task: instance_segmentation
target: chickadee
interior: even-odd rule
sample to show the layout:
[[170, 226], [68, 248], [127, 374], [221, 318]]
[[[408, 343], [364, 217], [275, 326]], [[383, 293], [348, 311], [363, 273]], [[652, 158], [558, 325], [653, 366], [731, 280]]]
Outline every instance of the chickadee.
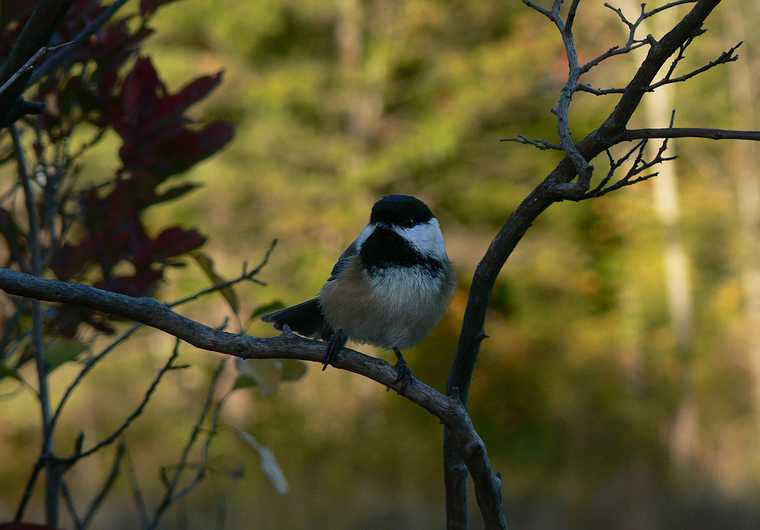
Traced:
[[369, 223], [339, 258], [318, 297], [265, 315], [261, 318], [281, 330], [285, 326], [302, 335], [328, 340], [323, 369], [331, 364], [348, 339], [394, 350], [397, 360], [397, 381], [406, 386], [411, 380], [411, 373], [400, 350], [413, 345], [428, 335], [446, 310], [455, 289], [455, 275], [447, 255], [439, 223], [427, 206], [415, 197], [404, 195], [389, 195], [374, 203]]

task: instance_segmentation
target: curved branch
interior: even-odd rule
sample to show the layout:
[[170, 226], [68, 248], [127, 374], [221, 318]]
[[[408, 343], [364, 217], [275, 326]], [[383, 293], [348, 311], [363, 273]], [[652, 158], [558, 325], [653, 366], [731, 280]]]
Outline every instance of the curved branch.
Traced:
[[[0, 289], [10, 294], [45, 301], [79, 305], [110, 314], [123, 317], [166, 332], [199, 348], [249, 359], [297, 359], [322, 363], [324, 357], [325, 343], [287, 333], [269, 338], [262, 338], [218, 330], [174, 312], [170, 307], [152, 298], [136, 298], [80, 284], [40, 278], [5, 268], [0, 268]], [[490, 513], [483, 512], [485, 521], [497, 521], [505, 519], [501, 507], [500, 482], [490, 462], [485, 445], [475, 429], [463, 405], [458, 399], [449, 397], [416, 379], [404, 387], [398, 380], [395, 368], [385, 361], [344, 347], [337, 355], [334, 366], [366, 377], [394, 390], [441, 420], [453, 434], [453, 438], [476, 484], [479, 498], [487, 499]], [[488, 528], [503, 528], [503, 526], [488, 526]]]
[[[482, 341], [486, 337], [484, 326], [491, 293], [498, 276], [514, 249], [537, 217], [553, 203], [569, 198], [577, 197], [577, 188], [569, 184], [578, 175], [577, 164], [567, 155], [556, 167], [530, 194], [509, 217], [497, 234], [479, 264], [474, 274], [455, 359], [450, 372], [447, 388], [449, 395], [457, 394], [466, 408], [469, 388]], [[682, 44], [696, 33], [721, 0], [696, 0], [692, 8], [675, 27], [658, 41], [646, 39], [650, 47], [646, 57], [627, 86], [614, 109], [601, 125], [575, 146], [583, 159], [589, 161], [622, 140], [625, 128], [660, 69]], [[460, 513], [450, 506], [466, 506], [466, 486], [461, 483], [461, 457], [452, 451], [444, 450], [448, 513]], [[530, 0], [523, 0], [526, 4], [554, 21], [554, 13]], [[466, 518], [449, 522], [449, 528], [467, 528]], [[677, 0], [666, 5], [662, 9], [693, 2], [688, 0]], [[602, 61], [598, 58], [579, 68], [586, 71]], [[447, 427], [444, 433], [445, 441], [454, 434]], [[613, 47], [603, 58], [617, 53]], [[478, 496], [481, 511], [485, 507]]]

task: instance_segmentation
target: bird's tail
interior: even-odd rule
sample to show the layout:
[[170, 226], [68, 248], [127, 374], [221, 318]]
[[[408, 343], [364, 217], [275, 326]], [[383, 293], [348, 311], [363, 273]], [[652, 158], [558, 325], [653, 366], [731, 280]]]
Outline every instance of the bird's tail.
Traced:
[[331, 333], [329, 326], [324, 319], [319, 302], [318, 298], [314, 298], [304, 302], [276, 311], [267, 314], [262, 316], [262, 320], [273, 324], [276, 329], [283, 329], [283, 325], [287, 325], [292, 331], [308, 337], [319, 337], [324, 338], [328, 337]]

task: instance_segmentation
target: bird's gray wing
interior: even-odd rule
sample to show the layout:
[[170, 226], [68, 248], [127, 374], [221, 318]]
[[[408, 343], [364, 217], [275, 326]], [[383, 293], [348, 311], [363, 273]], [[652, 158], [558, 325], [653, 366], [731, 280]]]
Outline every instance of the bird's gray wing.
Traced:
[[327, 281], [333, 281], [345, 268], [348, 264], [351, 258], [357, 254], [357, 245], [355, 240], [348, 246], [339, 258], [335, 264]]

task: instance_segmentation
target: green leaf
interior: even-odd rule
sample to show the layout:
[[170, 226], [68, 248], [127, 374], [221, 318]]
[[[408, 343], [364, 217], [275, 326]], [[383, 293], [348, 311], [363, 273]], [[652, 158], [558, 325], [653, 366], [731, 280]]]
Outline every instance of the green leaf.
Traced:
[[260, 457], [261, 467], [262, 470], [276, 491], [282, 495], [287, 494], [289, 487], [286, 477], [285, 477], [273, 452], [269, 448], [262, 444], [252, 435], [235, 427], [232, 427], [241, 440], [256, 451]]
[[[211, 281], [214, 286], [225, 281], [215, 270], [213, 261], [207, 254], [197, 251], [190, 254]], [[220, 293], [225, 299], [234, 313], [239, 314], [239, 300], [237, 295], [232, 286], [229, 286], [219, 290]]]
[[296, 381], [303, 377], [307, 370], [306, 363], [300, 360], [294, 359], [242, 359], [238, 358], [235, 362], [239, 373], [232, 390], [257, 387], [262, 396], [269, 396], [275, 393], [280, 383]]
[[282, 361], [275, 359], [256, 359], [254, 360], [236, 359], [236, 365], [240, 374], [245, 375], [254, 380], [259, 391], [264, 396], [270, 396], [276, 392], [281, 379], [282, 365]]
[[282, 365], [281, 372], [281, 380], [284, 382], [296, 381], [302, 378], [307, 372], [307, 364], [301, 360], [293, 359], [285, 359], [281, 361]]
[[253, 311], [249, 319], [249, 323], [250, 322], [267, 313], [272, 312], [285, 307], [285, 305], [282, 301], [278, 300], [273, 301], [257, 307]]
[[252, 377], [248, 375], [244, 374], [239, 374], [232, 389], [233, 390], [248, 388], [252, 388], [257, 386], [256, 380]]
[[48, 373], [50, 373], [62, 364], [75, 360], [79, 355], [87, 349], [86, 345], [74, 339], [62, 339], [56, 339], [45, 345], [44, 356]]
[[172, 187], [163, 192], [152, 200], [152, 204], [157, 204], [177, 199], [203, 186], [203, 183], [193, 182], [187, 183]]

